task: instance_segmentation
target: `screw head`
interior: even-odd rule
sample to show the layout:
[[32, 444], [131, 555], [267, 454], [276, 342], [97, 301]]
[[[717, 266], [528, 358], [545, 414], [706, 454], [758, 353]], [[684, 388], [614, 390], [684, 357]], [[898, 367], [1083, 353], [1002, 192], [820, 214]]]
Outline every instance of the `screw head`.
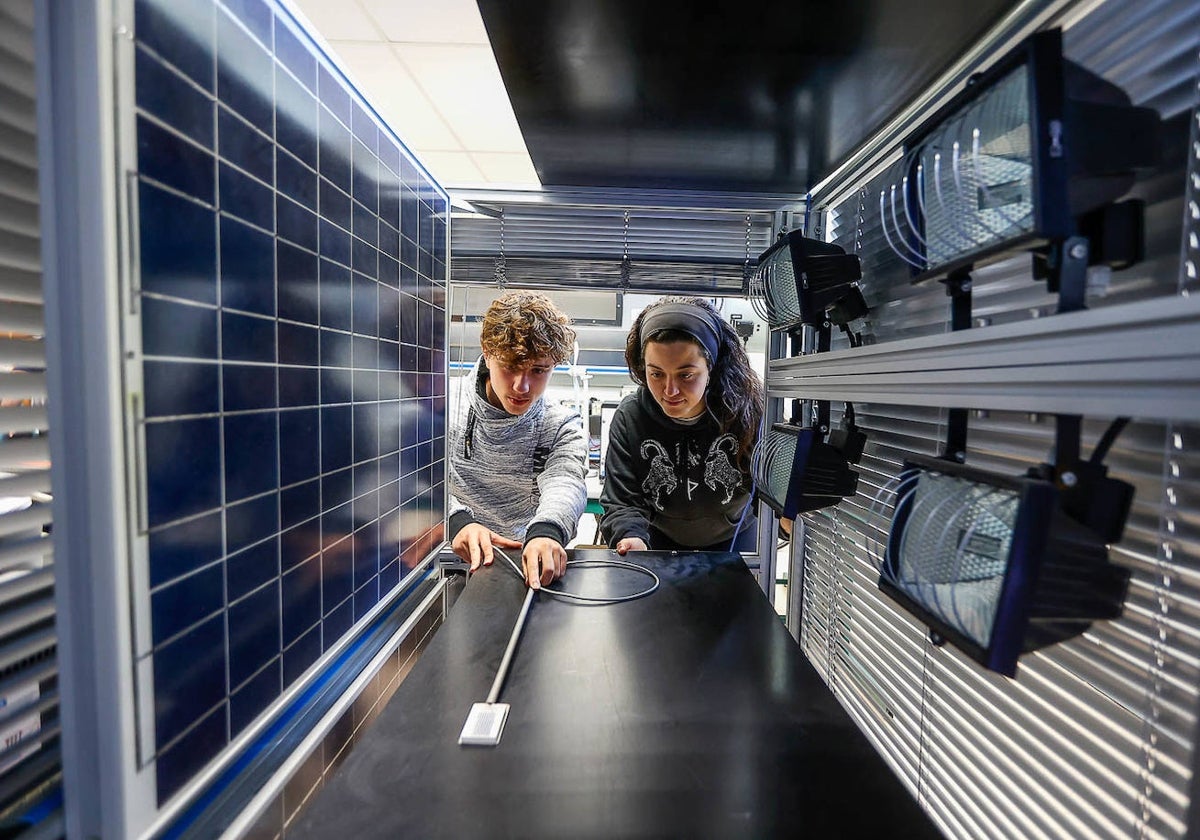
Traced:
[[1066, 471], [1060, 476], [1060, 480], [1063, 485], [1067, 487], [1074, 487], [1077, 483], [1077, 478], [1076, 474], [1070, 471]]
[[1069, 253], [1073, 259], [1083, 259], [1087, 256], [1088, 252], [1087, 246], [1081, 243], [1076, 243], [1070, 248]]

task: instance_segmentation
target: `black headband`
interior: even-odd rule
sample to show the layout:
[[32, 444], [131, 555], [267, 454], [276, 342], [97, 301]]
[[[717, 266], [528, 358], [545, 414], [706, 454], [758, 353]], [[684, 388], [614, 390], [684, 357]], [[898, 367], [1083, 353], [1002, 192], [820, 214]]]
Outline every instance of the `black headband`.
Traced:
[[716, 364], [721, 341], [719, 330], [708, 310], [694, 304], [684, 303], [666, 303], [657, 307], [644, 317], [641, 327], [641, 341], [643, 348], [648, 340], [656, 333], [663, 330], [675, 330], [685, 333], [698, 341], [708, 354], [710, 363]]

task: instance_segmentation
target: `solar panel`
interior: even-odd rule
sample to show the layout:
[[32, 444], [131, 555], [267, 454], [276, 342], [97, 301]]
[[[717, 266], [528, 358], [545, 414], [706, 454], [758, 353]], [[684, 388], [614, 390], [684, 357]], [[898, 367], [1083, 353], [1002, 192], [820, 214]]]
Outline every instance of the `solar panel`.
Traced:
[[444, 512], [446, 197], [283, 8], [263, 0], [236, 2], [137, 0], [136, 5], [136, 264], [139, 270], [138, 317], [125, 346], [142, 363], [129, 394], [145, 408], [137, 423], [144, 504], [140, 525], [148, 545], [148, 589], [136, 593], [151, 624], [138, 653], [140, 673], [151, 673], [154, 742], [143, 746], [142, 762], [154, 761], [159, 805], [169, 799], [396, 587], [440, 538]]

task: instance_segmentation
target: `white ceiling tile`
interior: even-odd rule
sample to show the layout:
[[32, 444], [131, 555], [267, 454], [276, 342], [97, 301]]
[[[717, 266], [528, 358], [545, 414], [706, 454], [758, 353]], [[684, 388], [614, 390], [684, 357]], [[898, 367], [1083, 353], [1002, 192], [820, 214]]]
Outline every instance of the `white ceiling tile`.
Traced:
[[338, 42], [330, 45], [366, 98], [401, 139], [413, 150], [461, 150], [461, 144], [427, 97], [389, 46], [383, 43], [373, 44]]
[[505, 153], [473, 152], [471, 156], [489, 184], [515, 187], [541, 187], [540, 180], [528, 155], [524, 153]]
[[466, 148], [473, 151], [519, 152], [528, 153], [490, 47], [412, 44], [396, 44], [394, 48], [419, 84]]
[[437, 181], [444, 187], [454, 185], [460, 186], [477, 185], [487, 183], [484, 177], [467, 152], [420, 152], [419, 156], [422, 162]]
[[291, 0], [326, 41], [341, 40], [382, 40], [382, 34], [356, 0]]
[[488, 45], [489, 41], [475, 0], [439, 0], [435, 3], [428, 0], [359, 0], [389, 41]]

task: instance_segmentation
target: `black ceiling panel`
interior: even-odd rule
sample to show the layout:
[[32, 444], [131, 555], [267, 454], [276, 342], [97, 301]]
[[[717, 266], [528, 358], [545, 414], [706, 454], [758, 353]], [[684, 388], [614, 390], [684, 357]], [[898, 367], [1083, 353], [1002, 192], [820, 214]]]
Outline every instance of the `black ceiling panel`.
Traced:
[[803, 192], [930, 82], [1009, 8], [1014, 0], [854, 0], [798, 0], [735, 4], [672, 0], [478, 0], [481, 12], [530, 154], [544, 186], [627, 187], [716, 191]]

